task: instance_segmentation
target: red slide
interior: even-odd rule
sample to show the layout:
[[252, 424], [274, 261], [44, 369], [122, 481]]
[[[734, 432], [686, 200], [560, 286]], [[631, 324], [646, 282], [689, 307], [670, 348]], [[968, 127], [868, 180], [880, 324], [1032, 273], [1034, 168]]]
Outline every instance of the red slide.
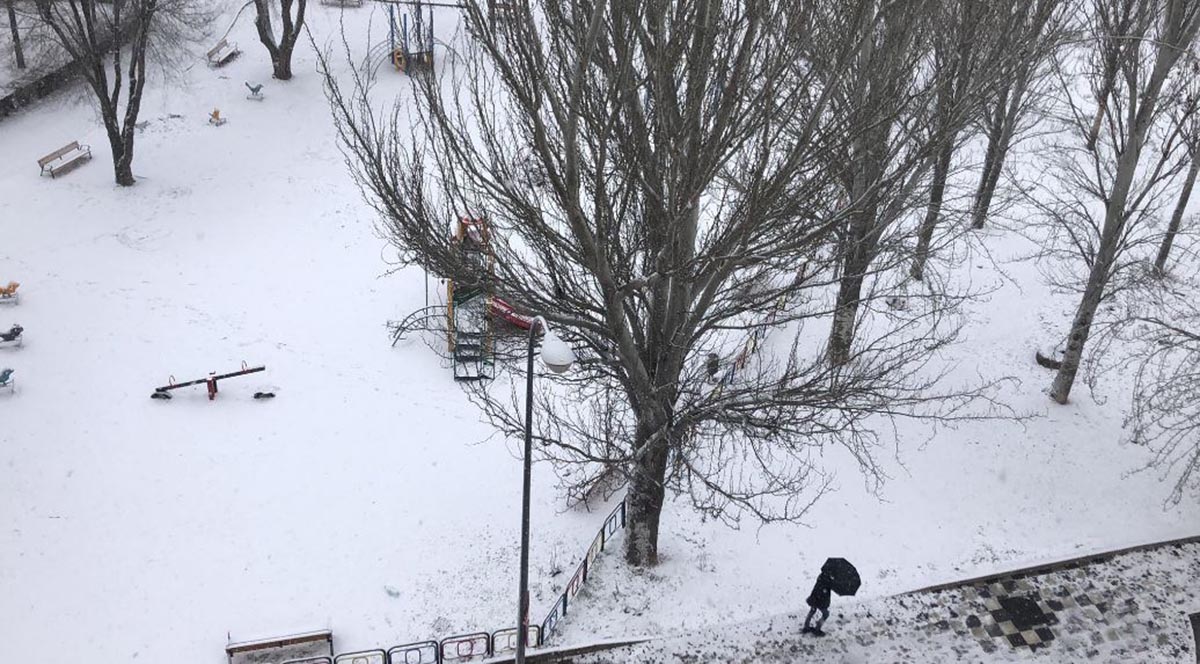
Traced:
[[512, 306], [503, 300], [497, 297], [490, 298], [488, 309], [490, 314], [504, 320], [513, 325], [522, 329], [529, 329], [533, 323], [533, 319], [516, 313]]

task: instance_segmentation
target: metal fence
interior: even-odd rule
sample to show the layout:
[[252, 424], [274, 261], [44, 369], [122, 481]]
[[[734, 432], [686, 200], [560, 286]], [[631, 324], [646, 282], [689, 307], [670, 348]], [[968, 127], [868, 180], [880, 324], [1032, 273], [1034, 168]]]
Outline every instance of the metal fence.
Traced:
[[[385, 651], [381, 649], [345, 653], [332, 657], [313, 657], [286, 661], [282, 664], [450, 664], [490, 657], [516, 650], [518, 629], [513, 627], [490, 632], [478, 632], [451, 636], [441, 640], [420, 641], [393, 647]], [[545, 645], [553, 634], [590, 575], [597, 558], [614, 536], [626, 526], [626, 499], [622, 499], [608, 516], [585, 552], [581, 562], [542, 623], [529, 625], [528, 642], [533, 647]]]
[[542, 641], [539, 643], [545, 643], [568, 612], [568, 608], [587, 580], [596, 558], [606, 547], [609, 540], [626, 525], [626, 498], [622, 500], [609, 515], [586, 552], [579, 566], [568, 582], [566, 587], [541, 624]]

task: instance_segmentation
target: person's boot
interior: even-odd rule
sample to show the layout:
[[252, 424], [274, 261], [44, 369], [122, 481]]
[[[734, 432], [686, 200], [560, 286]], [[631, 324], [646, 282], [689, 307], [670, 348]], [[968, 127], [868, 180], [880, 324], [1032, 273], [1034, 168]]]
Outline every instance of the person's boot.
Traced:
[[805, 625], [802, 630], [802, 634], [806, 634], [811, 633], [813, 632], [813, 628], [809, 625]]
[[818, 628], [811, 630], [811, 634], [812, 634], [819, 637], [824, 636], [827, 634]]

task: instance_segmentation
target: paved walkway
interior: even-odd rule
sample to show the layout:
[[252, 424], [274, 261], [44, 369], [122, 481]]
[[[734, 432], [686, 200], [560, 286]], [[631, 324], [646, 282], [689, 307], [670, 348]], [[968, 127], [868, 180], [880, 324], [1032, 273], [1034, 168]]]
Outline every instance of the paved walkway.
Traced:
[[615, 654], [577, 660], [594, 664], [636, 661], [675, 662], [991, 662], [995, 661], [1183, 663], [1198, 662], [1196, 647], [1200, 626], [1200, 575], [1200, 541], [1191, 540], [1021, 571], [862, 603], [835, 603], [824, 637], [801, 636], [802, 615], [777, 616], [769, 620], [723, 627], [709, 632], [672, 635]]

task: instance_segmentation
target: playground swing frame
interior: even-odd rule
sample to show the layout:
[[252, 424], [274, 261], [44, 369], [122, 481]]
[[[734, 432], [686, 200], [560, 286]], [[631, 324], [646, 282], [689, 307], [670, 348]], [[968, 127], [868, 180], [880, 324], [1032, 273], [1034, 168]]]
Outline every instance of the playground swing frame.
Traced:
[[412, 3], [412, 21], [410, 27], [409, 14], [402, 14], [398, 23], [396, 19], [395, 4], [388, 4], [390, 58], [395, 69], [411, 76], [414, 72], [432, 71], [434, 65], [433, 6], [428, 7], [428, 13], [423, 16], [422, 10], [426, 8], [424, 3], [418, 0]]

